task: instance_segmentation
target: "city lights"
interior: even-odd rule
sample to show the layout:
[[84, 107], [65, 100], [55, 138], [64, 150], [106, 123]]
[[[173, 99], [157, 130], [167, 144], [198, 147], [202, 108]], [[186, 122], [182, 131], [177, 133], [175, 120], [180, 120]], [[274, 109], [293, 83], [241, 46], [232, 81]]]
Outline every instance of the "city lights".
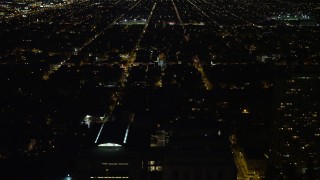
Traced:
[[[0, 139], [0, 158], [3, 177], [14, 179], [135, 179], [139, 180], [200, 179], [237, 179], [241, 180], [274, 179], [320, 179], [320, 124], [319, 120], [320, 106], [320, 35], [320, 4], [315, 0], [259, 1], [243, 0], [231, 1], [219, 0], [5, 0], [0, 2], [1, 45], [0, 52], [0, 110], [1, 114]], [[18, 169], [22, 169], [22, 173], [11, 174]]]

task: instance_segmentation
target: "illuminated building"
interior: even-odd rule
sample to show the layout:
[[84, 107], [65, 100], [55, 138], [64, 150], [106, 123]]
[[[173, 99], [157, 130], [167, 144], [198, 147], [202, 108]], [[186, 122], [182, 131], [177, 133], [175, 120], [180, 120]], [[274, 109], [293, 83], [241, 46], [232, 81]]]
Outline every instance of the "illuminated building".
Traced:
[[274, 126], [273, 130], [274, 134], [274, 140], [272, 150], [274, 160], [280, 170], [280, 174], [284, 174], [286, 177], [286, 170], [288, 171], [288, 166], [296, 170], [298, 174], [305, 174], [312, 169], [319, 168], [320, 162], [319, 163], [320, 141], [320, 124], [319, 120], [320, 104], [320, 80], [319, 67], [315, 66], [306, 67], [291, 69], [290, 72], [276, 80], [275, 87], [275, 111]]
[[166, 67], [166, 57], [164, 53], [160, 53], [158, 59], [157, 57], [158, 66], [162, 67], [160, 68], [163, 69]]
[[131, 151], [121, 146], [111, 146], [107, 147], [98, 147], [82, 157], [78, 165], [78, 170], [77, 174], [79, 179], [135, 179], [140, 180], [145, 179], [160, 180], [195, 179], [208, 179], [212, 180], [229, 179], [236, 179], [236, 170], [233, 164], [232, 156], [227, 152], [205, 151], [195, 151], [167, 150], [156, 148], [150, 149], [146, 151]]
[[[224, 179], [229, 180], [236, 179], [237, 170], [235, 166], [230, 148], [230, 144], [220, 129], [216, 126], [213, 128], [207, 128], [209, 124], [205, 122], [201, 125], [196, 125], [190, 120], [186, 120], [175, 125], [176, 127], [169, 132], [162, 130], [151, 130], [148, 121], [140, 120], [131, 114], [129, 117], [129, 124], [126, 129], [124, 124], [117, 127], [113, 125], [105, 124], [99, 138], [95, 147], [88, 151], [81, 153], [78, 163], [77, 174], [77, 179], [124, 179], [147, 180], [177, 180], [181, 179], [186, 180], [220, 180]], [[122, 138], [113, 138], [114, 135]]]

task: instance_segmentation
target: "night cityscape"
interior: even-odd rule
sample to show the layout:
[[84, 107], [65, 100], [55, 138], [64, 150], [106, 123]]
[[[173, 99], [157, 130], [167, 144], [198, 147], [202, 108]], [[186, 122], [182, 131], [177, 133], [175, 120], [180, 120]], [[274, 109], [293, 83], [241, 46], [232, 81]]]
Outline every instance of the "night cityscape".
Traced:
[[1, 0], [0, 5], [1, 40], [0, 55], [0, 139], [0, 179], [43, 180], [126, 179], [137, 180], [320, 180], [320, 2], [316, 0], [97, 0]]

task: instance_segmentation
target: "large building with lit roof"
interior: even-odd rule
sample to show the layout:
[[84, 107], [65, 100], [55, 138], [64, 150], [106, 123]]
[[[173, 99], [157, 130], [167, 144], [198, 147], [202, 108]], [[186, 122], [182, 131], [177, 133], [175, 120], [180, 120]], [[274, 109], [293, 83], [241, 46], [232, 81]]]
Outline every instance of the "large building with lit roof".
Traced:
[[[194, 125], [190, 119], [181, 124], [177, 124], [173, 131], [168, 132], [160, 128], [153, 130], [147, 120], [143, 120], [145, 116], [133, 115], [128, 116], [127, 124], [123, 123], [108, 122], [104, 124], [97, 140], [96, 146], [89, 150], [80, 154], [77, 171], [77, 179], [122, 179], [145, 180], [232, 180], [237, 178], [237, 173], [229, 143], [228, 138], [222, 134], [220, 129], [215, 126], [209, 126], [205, 122]], [[116, 121], [121, 122], [122, 120]]]

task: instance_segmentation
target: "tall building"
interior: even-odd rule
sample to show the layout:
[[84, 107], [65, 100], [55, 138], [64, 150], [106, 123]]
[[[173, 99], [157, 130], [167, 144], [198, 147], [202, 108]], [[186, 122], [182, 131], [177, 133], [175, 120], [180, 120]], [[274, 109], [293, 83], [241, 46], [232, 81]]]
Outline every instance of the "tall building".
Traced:
[[235, 180], [237, 177], [237, 171], [230, 148], [229, 140], [222, 133], [217, 126], [211, 126], [207, 123], [203, 125], [195, 123], [187, 119], [182, 122], [177, 124], [170, 132], [160, 129], [153, 130], [149, 127], [150, 122], [145, 120], [137, 115], [134, 116], [130, 115], [129, 125], [110, 122], [105, 123], [95, 147], [88, 151], [81, 153], [79, 157], [78, 166], [76, 175], [77, 179], [122, 179], [145, 180]]
[[287, 72], [281, 75], [275, 82], [274, 120], [273, 125], [273, 145], [271, 150], [278, 169], [280, 174], [287, 176], [286, 171], [292, 174], [289, 171], [295, 170], [298, 175], [306, 176], [311, 172], [319, 168], [320, 164], [320, 123], [319, 119], [320, 107], [320, 70], [319, 66], [305, 66], [303, 67], [299, 67], [289, 68]]

